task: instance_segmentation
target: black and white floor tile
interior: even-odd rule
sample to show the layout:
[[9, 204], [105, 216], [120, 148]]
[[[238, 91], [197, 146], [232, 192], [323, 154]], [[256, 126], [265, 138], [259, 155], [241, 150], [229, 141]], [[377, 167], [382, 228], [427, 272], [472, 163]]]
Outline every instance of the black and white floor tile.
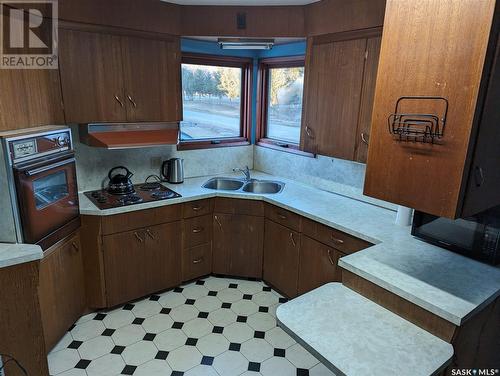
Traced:
[[277, 307], [287, 300], [262, 282], [216, 277], [211, 276], [169, 291], [105, 312], [96, 312], [82, 317], [51, 352], [48, 357], [50, 374], [61, 376], [103, 376], [108, 375], [171, 376], [333, 376], [331, 372], [280, 328], [276, 324], [275, 312]]

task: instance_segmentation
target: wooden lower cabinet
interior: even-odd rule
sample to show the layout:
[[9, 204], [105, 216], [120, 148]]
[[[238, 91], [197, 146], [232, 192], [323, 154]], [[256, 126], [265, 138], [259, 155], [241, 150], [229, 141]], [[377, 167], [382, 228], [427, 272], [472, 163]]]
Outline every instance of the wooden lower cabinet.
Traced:
[[103, 247], [107, 306], [114, 306], [141, 297], [150, 293], [178, 285], [181, 281], [181, 221], [171, 222], [150, 227], [109, 235], [103, 236]]
[[215, 213], [213, 217], [213, 272], [217, 274], [226, 274], [236, 276], [247, 277], [262, 278], [263, 243], [264, 229], [264, 217], [247, 215]]
[[212, 269], [212, 247], [211, 243], [207, 243], [202, 245], [197, 246], [184, 250], [183, 249], [182, 266], [182, 280], [186, 281], [206, 275], [211, 273]]
[[338, 259], [344, 255], [340, 252], [332, 248], [302, 234], [299, 256], [298, 289], [298, 295], [302, 294], [312, 290], [328, 282], [341, 281], [342, 272], [338, 264]]
[[295, 297], [297, 294], [297, 287], [299, 263], [299, 254], [301, 234], [286, 227], [266, 219], [265, 224], [264, 251], [263, 276], [264, 280], [268, 282], [275, 288], [289, 297]]
[[83, 266], [79, 232], [48, 249], [40, 264], [39, 296], [44, 335], [47, 351], [53, 348], [68, 329], [84, 312], [86, 304], [85, 295]]

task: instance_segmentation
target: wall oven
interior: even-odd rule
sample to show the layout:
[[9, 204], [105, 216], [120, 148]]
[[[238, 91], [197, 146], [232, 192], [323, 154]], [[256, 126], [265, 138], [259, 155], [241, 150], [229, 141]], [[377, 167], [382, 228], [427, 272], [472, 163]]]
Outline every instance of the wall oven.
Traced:
[[0, 206], [6, 215], [0, 221], [0, 241], [7, 242], [20, 242], [40, 245], [45, 250], [80, 226], [77, 183], [75, 161], [70, 129], [66, 127], [52, 127], [41, 132], [37, 128], [17, 133], [9, 133], [1, 135], [2, 141], [2, 152], [5, 162], [0, 174]]

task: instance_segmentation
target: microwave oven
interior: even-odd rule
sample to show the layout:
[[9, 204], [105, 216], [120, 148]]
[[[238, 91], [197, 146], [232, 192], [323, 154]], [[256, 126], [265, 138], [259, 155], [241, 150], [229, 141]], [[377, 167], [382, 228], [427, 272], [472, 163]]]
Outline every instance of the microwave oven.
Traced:
[[496, 265], [500, 263], [500, 205], [471, 217], [455, 219], [456, 220], [434, 216], [423, 212], [415, 211], [412, 229], [412, 235], [418, 238], [433, 244], [463, 255], [489, 264]]

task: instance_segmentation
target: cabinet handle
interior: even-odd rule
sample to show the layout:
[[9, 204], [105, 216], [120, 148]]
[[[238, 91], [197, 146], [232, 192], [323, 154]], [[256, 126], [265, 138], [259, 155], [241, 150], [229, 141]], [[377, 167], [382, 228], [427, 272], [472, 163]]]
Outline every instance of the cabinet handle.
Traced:
[[116, 94], [114, 97], [117, 102], [118, 102], [123, 109], [124, 105], [124, 104]]
[[147, 228], [146, 233], [151, 239], [156, 240], [156, 238], [152, 232], [151, 232], [149, 228], [148, 230]]
[[137, 105], [130, 95], [127, 95], [128, 100], [131, 102], [134, 108], [137, 108]]
[[137, 232], [134, 232], [134, 235], [138, 241], [142, 243], [144, 240], [145, 239], [141, 238]]
[[218, 224], [221, 229], [222, 229], [222, 225], [218, 217], [216, 216], [214, 216], [214, 218]]
[[475, 169], [475, 177], [476, 187], [479, 187], [483, 185], [485, 179], [484, 177], [484, 173], [482, 167], [478, 166], [476, 166]]
[[296, 246], [296, 243], [292, 232], [290, 232], [290, 239], [294, 247]]
[[361, 138], [362, 142], [366, 144], [367, 145], [369, 145], [369, 142], [367, 138], [366, 139], [366, 134], [363, 132], [361, 132]]
[[79, 252], [79, 246], [76, 244], [78, 243], [72, 242], [72, 246], [75, 251], [78, 252]]
[[331, 236], [331, 240], [336, 243], [339, 244], [343, 244], [344, 242], [344, 240], [337, 238], [332, 234]]
[[328, 258], [332, 266], [333, 265], [334, 267], [335, 263], [331, 255], [331, 251], [332, 250], [328, 249]]
[[203, 262], [203, 257], [201, 258], [195, 260], [194, 259], [192, 263], [194, 264], [198, 264], [202, 262]]
[[196, 234], [197, 233], [199, 233], [203, 231], [205, 229], [202, 227], [200, 228], [193, 228], [192, 232]]
[[286, 215], [285, 215], [278, 213], [277, 215], [280, 219], [284, 220], [287, 219]]
[[306, 125], [305, 130], [306, 134], [308, 137], [313, 139], [314, 138], [313, 135], [312, 131], [310, 127]]
[[192, 210], [194, 211], [198, 211], [202, 209], [202, 206], [192, 206]]

